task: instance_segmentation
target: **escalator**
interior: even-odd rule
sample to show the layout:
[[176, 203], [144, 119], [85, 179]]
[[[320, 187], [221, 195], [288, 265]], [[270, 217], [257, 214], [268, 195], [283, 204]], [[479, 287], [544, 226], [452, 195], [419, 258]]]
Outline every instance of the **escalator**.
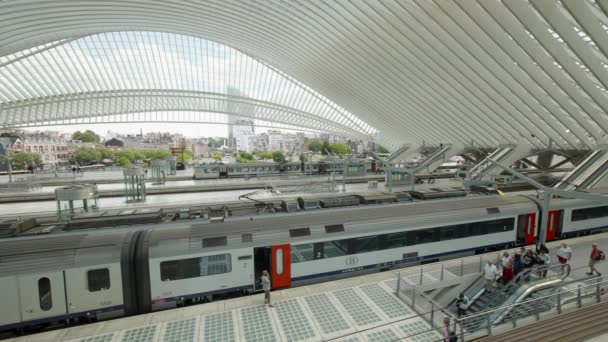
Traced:
[[608, 151], [596, 150], [589, 153], [583, 161], [579, 163], [576, 167], [553, 187], [556, 188], [566, 190], [579, 190], [592, 188], [608, 171]]
[[[465, 295], [470, 299], [465, 316], [473, 315], [484, 311], [491, 310], [520, 302], [536, 292], [543, 290], [559, 287], [570, 274], [570, 265], [559, 265], [542, 266], [525, 269], [516, 275], [511, 281], [506, 284], [498, 283], [496, 290], [492, 293], [486, 293], [484, 284], [486, 283], [483, 277], [474, 283], [465, 291]], [[510, 313], [505, 310], [496, 311], [489, 317], [493, 323], [503, 319]], [[471, 320], [466, 322], [466, 328], [469, 332], [477, 330], [485, 322], [476, 320]]]

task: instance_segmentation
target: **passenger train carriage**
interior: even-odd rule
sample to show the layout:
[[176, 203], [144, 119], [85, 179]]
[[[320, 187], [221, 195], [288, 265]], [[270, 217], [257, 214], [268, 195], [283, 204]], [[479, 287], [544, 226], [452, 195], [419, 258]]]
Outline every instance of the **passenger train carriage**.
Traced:
[[[0, 311], [0, 331], [81, 317], [102, 318], [148, 312], [211, 299], [222, 295], [252, 293], [259, 288], [259, 277], [264, 268], [271, 273], [272, 287], [277, 289], [469, 255], [512, 246], [533, 243], [538, 234], [540, 218], [539, 202], [535, 199], [521, 196], [498, 197], [485, 196], [451, 200], [329, 209], [303, 213], [267, 214], [244, 218], [230, 219], [222, 223], [204, 224], [164, 229], [161, 224], [135, 231], [104, 231], [21, 238], [0, 241], [0, 280], [2, 307]], [[554, 199], [552, 203], [547, 240], [605, 230], [608, 226], [608, 207], [579, 200]]]
[[194, 179], [211, 179], [224, 178], [247, 177], [270, 176], [280, 174], [307, 174], [322, 175], [335, 173], [342, 174], [345, 168], [349, 176], [365, 176], [366, 173], [375, 171], [375, 163], [367, 162], [357, 162], [353, 161], [335, 160], [337, 161], [302, 162], [274, 163], [244, 163], [222, 164], [202, 164], [194, 167]]

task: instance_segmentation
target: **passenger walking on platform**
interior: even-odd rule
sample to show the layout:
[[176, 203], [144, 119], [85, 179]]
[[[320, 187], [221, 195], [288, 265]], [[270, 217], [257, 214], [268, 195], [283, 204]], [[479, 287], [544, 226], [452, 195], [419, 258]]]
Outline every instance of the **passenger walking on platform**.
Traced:
[[491, 293], [493, 293], [495, 289], [495, 284], [496, 278], [498, 271], [495, 265], [493, 264], [489, 261], [487, 261], [487, 263], [484, 269], [484, 276], [486, 281], [485, 288], [486, 292]]
[[536, 262], [536, 258], [533, 253], [531, 249], [526, 250], [526, 254], [522, 256], [522, 261], [524, 265], [525, 268], [529, 268], [533, 267], [534, 263]]
[[571, 260], [572, 252], [571, 248], [565, 243], [562, 243], [557, 253], [558, 261], [562, 264], [566, 264]]
[[537, 248], [536, 251], [537, 255], [538, 253], [539, 255], [542, 250], [546, 255], [549, 255], [549, 250], [546, 246], [546, 245], [541, 243]]
[[511, 281], [513, 279], [514, 275], [513, 264], [513, 260], [509, 258], [506, 266], [503, 267], [502, 272], [502, 280], [505, 285]]
[[264, 304], [269, 306], [270, 307], [274, 307], [271, 303], [270, 296], [271, 283], [269, 273], [265, 270], [263, 270], [262, 273], [261, 280], [263, 289], [265, 296], [265, 300]]
[[550, 255], [543, 250], [541, 248], [539, 255], [539, 259], [544, 267], [544, 269], [542, 272], [542, 276], [543, 278], [546, 277], [547, 273], [547, 268], [549, 267], [551, 260]]
[[456, 332], [450, 331], [450, 319], [446, 316], [443, 321], [442, 334], [443, 332], [443, 341], [446, 342], [456, 342], [458, 339], [455, 333]]
[[465, 293], [460, 293], [456, 301], [457, 311], [458, 318], [464, 315], [465, 315], [468, 305], [469, 301], [468, 297], [463, 294]]
[[587, 275], [593, 275], [594, 271], [599, 276], [601, 276], [601, 273], [596, 270], [594, 266], [596, 262], [603, 260], [605, 258], [603, 252], [599, 249], [597, 244], [593, 242], [592, 246], [589, 263], [590, 272], [587, 273]]

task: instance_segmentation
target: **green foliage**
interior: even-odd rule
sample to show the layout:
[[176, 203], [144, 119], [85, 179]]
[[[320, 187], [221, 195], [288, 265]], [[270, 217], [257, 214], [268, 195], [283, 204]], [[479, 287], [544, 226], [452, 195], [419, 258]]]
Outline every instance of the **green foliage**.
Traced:
[[258, 149], [254, 149], [252, 152], [252, 154], [256, 156], [261, 157], [264, 152], [263, 150]]
[[380, 145], [378, 145], [377, 150], [378, 153], [389, 153], [389, 151], [387, 149]]
[[261, 153], [260, 157], [265, 160], [269, 160], [273, 158], [273, 153], [268, 151], [265, 151]]
[[99, 150], [99, 152], [102, 160], [103, 159], [111, 159], [114, 157], [114, 153], [110, 150], [108, 148], [102, 147], [98, 147], [95, 149]]
[[273, 152], [272, 153], [272, 160], [275, 162], [283, 162], [285, 161], [285, 157], [283, 153], [280, 151], [275, 151]]
[[332, 153], [339, 155], [343, 155], [351, 153], [351, 149], [348, 145], [341, 143], [333, 143], [335, 144], [330, 144], [329, 149]]
[[41, 165], [41, 159], [39, 154], [37, 153], [22, 152], [12, 155], [11, 160], [12, 160], [11, 164], [13, 169], [18, 170], [22, 170], [26, 169], [30, 166], [35, 167]]
[[102, 154], [101, 149], [94, 148], [90, 147], [79, 147], [76, 151], [74, 155], [74, 160], [77, 164], [82, 165], [87, 165], [95, 161], [98, 161], [102, 159]]
[[180, 153], [179, 153], [176, 155], [177, 159], [177, 161], [182, 161], [187, 164], [193, 159], [193, 152], [189, 151], [190, 150], [185, 150], [183, 154], [183, 160], [182, 158], [182, 154]]
[[299, 156], [299, 160], [304, 162], [308, 160], [307, 156], [303, 153], [302, 152]]
[[169, 156], [170, 156], [170, 152], [168, 150], [160, 149], [147, 149], [145, 150], [136, 150], [135, 153], [135, 157], [137, 160], [142, 159], [159, 160], [164, 159]]
[[213, 157], [215, 160], [220, 161], [221, 161], [222, 157], [221, 156], [218, 152], [214, 152]]
[[322, 144], [321, 151], [323, 155], [328, 155], [328, 151], [330, 151], [330, 146], [329, 142], [325, 141]]
[[92, 130], [87, 130], [84, 132], [77, 131], [73, 133], [72, 138], [74, 140], [78, 140], [84, 142], [100, 143], [101, 140], [99, 135], [95, 134]]
[[309, 150], [310, 150], [317, 153], [322, 151], [323, 144], [319, 139], [315, 139], [311, 141], [308, 146]]
[[131, 164], [130, 160], [127, 157], [123, 156], [118, 158], [118, 165], [124, 167], [129, 167]]
[[209, 141], [208, 146], [214, 148], [218, 148], [222, 146], [225, 138], [219, 137], [215, 137], [217, 138], [209, 138]]
[[241, 158], [247, 160], [253, 160], [253, 155], [249, 153], [245, 152], [241, 152], [239, 153], [240, 157]]

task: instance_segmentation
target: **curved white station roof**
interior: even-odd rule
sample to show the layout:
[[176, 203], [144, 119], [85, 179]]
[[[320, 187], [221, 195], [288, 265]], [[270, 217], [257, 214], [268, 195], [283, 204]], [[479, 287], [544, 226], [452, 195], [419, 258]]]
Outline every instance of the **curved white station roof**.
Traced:
[[79, 119], [83, 122], [172, 120], [193, 122], [209, 120], [210, 113], [226, 113], [315, 130], [375, 139], [391, 147], [410, 142], [472, 144], [489, 147], [504, 144], [524, 144], [540, 148], [550, 145], [565, 149], [586, 149], [607, 141], [608, 111], [608, 0], [438, 0], [352, 1], [268, 0], [119, 0], [0, 0], [0, 125], [7, 127], [68, 122]]

